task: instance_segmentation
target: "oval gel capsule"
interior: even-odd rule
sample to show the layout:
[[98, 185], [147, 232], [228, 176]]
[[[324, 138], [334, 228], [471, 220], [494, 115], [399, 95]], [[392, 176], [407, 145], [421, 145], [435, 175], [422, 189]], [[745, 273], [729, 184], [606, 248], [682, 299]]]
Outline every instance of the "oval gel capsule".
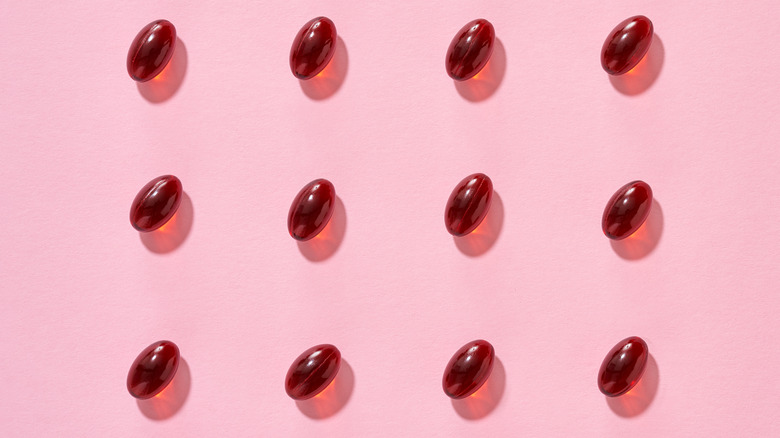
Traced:
[[335, 52], [337, 33], [334, 23], [326, 17], [317, 17], [306, 23], [298, 32], [292, 44], [290, 55], [290, 66], [293, 74], [299, 79], [306, 80], [313, 78], [327, 66]]
[[328, 344], [322, 344], [310, 348], [297, 357], [288, 370], [285, 381], [285, 390], [290, 397], [296, 400], [304, 400], [314, 397], [325, 389], [335, 378], [340, 368], [341, 362], [341, 353], [335, 346]]
[[129, 369], [127, 380], [127, 388], [131, 395], [139, 399], [147, 399], [153, 397], [163, 391], [173, 379], [179, 366], [180, 354], [178, 347], [172, 341], [158, 341], [145, 348], [137, 357]]
[[157, 20], [145, 26], [137, 35], [130, 46], [127, 57], [127, 69], [130, 77], [139, 82], [145, 82], [151, 80], [162, 72], [172, 57], [176, 43], [176, 30], [173, 24], [166, 20]]
[[638, 337], [630, 337], [621, 341], [612, 348], [606, 356], [600, 368], [598, 378], [598, 386], [601, 392], [607, 396], [614, 397], [624, 394], [632, 389], [640, 380], [645, 370], [649, 354], [647, 345], [644, 340]]
[[485, 19], [477, 19], [468, 23], [460, 29], [453, 39], [448, 49], [446, 57], [446, 70], [451, 78], [458, 81], [463, 81], [471, 78], [479, 73], [488, 62], [492, 53], [495, 39], [495, 31], [493, 25]]
[[130, 222], [136, 230], [143, 232], [153, 231], [161, 227], [171, 219], [179, 208], [182, 199], [183, 191], [181, 181], [173, 175], [163, 175], [147, 183], [137, 194], [132, 204], [130, 212]]
[[491, 180], [487, 175], [480, 173], [475, 173], [461, 180], [452, 192], [446, 205], [445, 212], [445, 225], [449, 233], [455, 236], [463, 236], [470, 233], [477, 228], [487, 215], [492, 201], [493, 193], [493, 185]]
[[604, 210], [602, 218], [602, 230], [607, 237], [614, 240], [623, 240], [638, 230], [646, 220], [649, 215], [653, 197], [653, 191], [647, 183], [637, 180], [629, 183], [620, 188], [609, 200]]
[[643, 58], [647, 52], [653, 39], [653, 24], [647, 17], [640, 15], [629, 18], [617, 25], [607, 37], [602, 47], [601, 60], [603, 69], [611, 75], [621, 75], [633, 69]]
[[320, 233], [326, 226], [333, 214], [335, 202], [335, 189], [332, 183], [325, 179], [316, 179], [308, 184], [297, 194], [292, 203], [288, 215], [288, 229], [291, 236], [297, 240], [304, 241], [310, 240]]
[[483, 386], [490, 376], [494, 364], [495, 354], [493, 346], [485, 340], [476, 340], [466, 344], [455, 353], [449, 362], [444, 373], [442, 384], [445, 394], [454, 399], [460, 399], [470, 396]]

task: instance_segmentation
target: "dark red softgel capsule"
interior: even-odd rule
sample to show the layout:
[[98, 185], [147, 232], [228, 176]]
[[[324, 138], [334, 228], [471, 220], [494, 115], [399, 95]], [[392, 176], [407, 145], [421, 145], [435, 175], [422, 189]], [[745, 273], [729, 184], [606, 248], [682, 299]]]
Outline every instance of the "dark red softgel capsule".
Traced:
[[332, 183], [325, 179], [316, 179], [305, 186], [296, 196], [291, 205], [288, 216], [288, 229], [291, 236], [297, 240], [304, 241], [312, 239], [324, 229], [333, 214], [335, 202], [335, 189]]
[[638, 337], [630, 337], [621, 341], [611, 349], [605, 358], [600, 368], [598, 378], [598, 385], [601, 392], [607, 396], [614, 397], [624, 394], [632, 389], [640, 380], [645, 370], [649, 353], [647, 345], [644, 340]]
[[646, 16], [638, 15], [625, 20], [616, 26], [606, 39], [602, 47], [601, 60], [603, 69], [611, 75], [621, 75], [631, 70], [640, 62], [647, 52], [653, 39], [653, 24]]
[[455, 236], [463, 236], [475, 230], [487, 215], [493, 196], [493, 183], [487, 175], [480, 173], [475, 173], [464, 178], [453, 190], [448, 200], [445, 210], [445, 225], [449, 233]]
[[173, 217], [180, 205], [183, 193], [181, 181], [173, 175], [163, 175], [147, 183], [137, 194], [132, 204], [130, 212], [130, 222], [136, 230], [143, 232], [153, 231], [161, 227]]
[[127, 59], [127, 69], [130, 77], [139, 82], [145, 82], [152, 79], [162, 72], [172, 57], [176, 42], [176, 30], [173, 24], [166, 20], [157, 20], [145, 26], [137, 35], [129, 48]]
[[485, 340], [476, 340], [466, 344], [455, 353], [449, 362], [445, 370], [442, 383], [444, 391], [448, 396], [454, 399], [461, 399], [469, 396], [476, 392], [489, 378], [494, 364], [495, 354], [493, 346]]
[[295, 400], [304, 400], [314, 397], [325, 389], [333, 380], [340, 369], [341, 361], [341, 353], [335, 346], [328, 344], [321, 344], [304, 351], [293, 363], [289, 369], [285, 381], [285, 388], [288, 395]]
[[493, 51], [495, 36], [495, 31], [493, 25], [485, 19], [476, 19], [466, 24], [454, 37], [448, 49], [446, 57], [446, 70], [451, 78], [458, 81], [463, 81], [471, 78], [480, 72], [488, 62]]
[[332, 58], [335, 52], [337, 33], [334, 23], [326, 17], [317, 17], [306, 23], [298, 32], [292, 44], [290, 55], [290, 66], [293, 74], [299, 79], [307, 80], [315, 76], [325, 68]]
[[148, 399], [162, 392], [173, 379], [179, 366], [180, 354], [178, 347], [172, 342], [163, 340], [153, 343], [141, 352], [134, 361], [128, 373], [127, 382], [127, 388], [131, 395], [139, 399]]
[[647, 183], [637, 180], [623, 186], [611, 197], [606, 206], [602, 218], [602, 230], [607, 237], [614, 240], [623, 240], [638, 230], [649, 216], [653, 198], [652, 190]]

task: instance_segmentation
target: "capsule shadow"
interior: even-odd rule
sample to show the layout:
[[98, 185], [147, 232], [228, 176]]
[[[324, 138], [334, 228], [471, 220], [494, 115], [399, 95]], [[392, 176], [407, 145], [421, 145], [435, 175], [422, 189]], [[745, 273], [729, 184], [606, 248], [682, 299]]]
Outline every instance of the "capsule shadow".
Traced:
[[457, 81], [453, 80], [455, 87], [459, 94], [465, 99], [472, 102], [480, 102], [485, 100], [492, 96], [497, 90], [503, 81], [505, 75], [507, 63], [507, 58], [505, 49], [500, 39], [496, 37], [494, 49], [489, 61], [479, 73], [470, 79], [463, 81]]
[[329, 222], [323, 230], [315, 237], [307, 241], [299, 241], [298, 246], [299, 250], [304, 257], [313, 262], [318, 262], [323, 261], [331, 257], [338, 249], [343, 241], [346, 230], [347, 222], [346, 211], [343, 203], [340, 197], [336, 196], [333, 214]]
[[504, 221], [504, 208], [502, 200], [497, 191], [494, 190], [492, 202], [487, 215], [476, 229], [467, 235], [458, 237], [452, 236], [456, 246], [463, 254], [472, 257], [478, 257], [485, 253], [493, 247], [502, 229]]
[[478, 420], [485, 417], [495, 410], [503, 396], [506, 385], [506, 375], [504, 366], [500, 359], [496, 355], [494, 366], [490, 376], [483, 386], [475, 393], [463, 399], [452, 399], [452, 405], [455, 411], [463, 418], [469, 420]]
[[665, 52], [663, 44], [657, 33], [655, 33], [649, 49], [644, 58], [632, 69], [625, 74], [616, 76], [608, 75], [612, 86], [618, 91], [623, 94], [631, 96], [640, 94], [644, 92], [652, 86], [660, 75], [663, 65], [665, 56]]
[[636, 386], [626, 393], [617, 397], [605, 397], [608, 405], [613, 412], [622, 417], [630, 418], [638, 416], [647, 410], [657, 393], [660, 380], [659, 368], [652, 354], [650, 353], [644, 374]]
[[191, 376], [190, 369], [184, 358], [180, 358], [180, 362], [176, 374], [171, 382], [164, 390], [154, 397], [144, 400], [136, 400], [139, 409], [143, 415], [153, 420], [165, 420], [171, 417], [180, 411], [188, 397], [191, 386]]
[[354, 389], [355, 379], [354, 373], [352, 368], [347, 361], [342, 358], [340, 368], [335, 378], [322, 392], [311, 399], [296, 401], [296, 405], [301, 412], [309, 418], [318, 419], [324, 419], [332, 416], [342, 410], [349, 400]]
[[653, 198], [650, 212], [644, 224], [635, 232], [628, 237], [621, 240], [610, 240], [613, 251], [622, 258], [628, 260], [638, 260], [643, 258], [650, 254], [657, 246], [660, 241], [663, 232], [664, 222], [662, 208], [656, 198]]
[[313, 78], [306, 80], [298, 80], [301, 88], [306, 96], [313, 100], [324, 100], [334, 95], [341, 87], [345, 80], [347, 73], [349, 60], [346, 46], [342, 38], [338, 35], [335, 50], [333, 57], [326, 67], [318, 74]]
[[172, 57], [168, 64], [160, 74], [149, 81], [137, 83], [137, 87], [140, 94], [148, 101], [152, 103], [161, 103], [167, 101], [178, 91], [182, 84], [186, 73], [188, 61], [187, 51], [185, 45], [181, 39], [177, 37], [176, 44]]
[[183, 191], [181, 203], [177, 211], [171, 219], [164, 225], [156, 230], [149, 232], [140, 232], [139, 235], [142, 242], [147, 249], [153, 253], [162, 254], [169, 253], [177, 249], [182, 245], [189, 235], [194, 221], [194, 210], [191, 198]]

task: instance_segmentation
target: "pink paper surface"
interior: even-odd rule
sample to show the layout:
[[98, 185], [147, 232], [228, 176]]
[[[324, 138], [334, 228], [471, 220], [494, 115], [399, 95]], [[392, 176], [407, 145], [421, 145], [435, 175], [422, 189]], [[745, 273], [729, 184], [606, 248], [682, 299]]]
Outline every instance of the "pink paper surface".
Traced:
[[[751, 437], [780, 435], [779, 270], [780, 103], [777, 1], [486, 1], [358, 2], [350, 1], [52, 2], [6, 2], [0, 15], [0, 133], [0, 206], [0, 347], [0, 436], [52, 436], [328, 436]], [[128, 77], [124, 60], [133, 37], [145, 24], [161, 17], [174, 22], [181, 40], [167, 82], [140, 87]], [[129, 366], [143, 347], [162, 338], [177, 342], [185, 362], [167, 399], [137, 404], [124, 387]], [[337, 345], [346, 362], [331, 392], [310, 404], [297, 404], [285, 395], [282, 381], [293, 359], [310, 346], [325, 342]], [[615, 24], [638, 13], [654, 21], [657, 36], [641, 73], [613, 81], [600, 67], [598, 51]], [[441, 390], [444, 367], [458, 347], [480, 337], [494, 344], [500, 363], [481, 397], [454, 404]], [[287, 211], [298, 189], [319, 176], [333, 181], [340, 201], [328, 237], [299, 246], [286, 232]], [[488, 173], [498, 194], [486, 225], [466, 240], [452, 239], [443, 226], [444, 203], [459, 180], [472, 172]], [[625, 244], [612, 245], [599, 229], [604, 204], [621, 185], [639, 178], [651, 184], [657, 200], [643, 235]], [[457, 29], [478, 16], [493, 22], [499, 42], [487, 72], [470, 83], [454, 84], [444, 70], [444, 54]], [[128, 207], [139, 189], [153, 177], [170, 173], [181, 178], [187, 196], [172, 228], [142, 237], [128, 224]], [[334, 63], [316, 83], [300, 83], [290, 72], [288, 58], [293, 36], [307, 20], [323, 14], [335, 21], [340, 39]], [[607, 400], [596, 387], [596, 374], [605, 354], [618, 341], [633, 334], [646, 339], [653, 359], [640, 386], [622, 399]]]

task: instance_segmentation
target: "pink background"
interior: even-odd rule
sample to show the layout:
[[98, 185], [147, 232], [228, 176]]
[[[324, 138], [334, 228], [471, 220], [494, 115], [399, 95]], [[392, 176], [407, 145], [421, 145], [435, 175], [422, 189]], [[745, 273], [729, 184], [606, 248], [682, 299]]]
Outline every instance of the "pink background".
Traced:
[[[778, 248], [780, 244], [779, 29], [777, 1], [470, 1], [405, 2], [303, 1], [105, 2], [4, 1], [0, 22], [1, 229], [0, 294], [0, 423], [3, 436], [468, 436], [777, 436], [780, 432]], [[126, 51], [138, 30], [157, 17], [174, 22], [181, 42], [168, 76], [139, 88], [125, 72]], [[492, 177], [498, 197], [486, 224], [473, 236], [456, 242], [444, 229], [443, 210], [451, 190], [465, 175], [480, 171]], [[310, 403], [294, 403], [283, 391], [284, 374], [296, 355], [323, 341], [337, 345], [347, 362], [328, 393]], [[653, 19], [657, 35], [647, 59], [631, 76], [611, 81], [598, 64], [605, 35], [620, 21], [639, 12]], [[137, 403], [124, 388], [128, 367], [143, 347], [162, 338], [178, 343], [185, 362], [171, 389], [151, 402]], [[441, 376], [450, 357], [462, 344], [480, 337], [491, 341], [501, 362], [485, 390], [466, 402], [454, 403], [441, 390]], [[493, 22], [500, 42], [486, 72], [470, 83], [455, 85], [443, 68], [445, 51], [457, 29], [478, 16]], [[341, 37], [334, 63], [315, 83], [301, 83], [289, 72], [288, 55], [296, 30], [317, 14], [334, 20]], [[298, 189], [319, 176], [332, 180], [341, 202], [325, 236], [299, 246], [286, 232], [286, 214]], [[657, 198], [649, 223], [631, 240], [615, 246], [600, 231], [601, 210], [616, 189], [635, 178], [649, 182]], [[168, 172], [181, 178], [187, 197], [173, 225], [140, 238], [127, 219], [135, 193], [150, 179]], [[632, 334], [644, 337], [653, 357], [641, 385], [622, 399], [606, 400], [595, 384], [599, 364], [613, 344]]]

